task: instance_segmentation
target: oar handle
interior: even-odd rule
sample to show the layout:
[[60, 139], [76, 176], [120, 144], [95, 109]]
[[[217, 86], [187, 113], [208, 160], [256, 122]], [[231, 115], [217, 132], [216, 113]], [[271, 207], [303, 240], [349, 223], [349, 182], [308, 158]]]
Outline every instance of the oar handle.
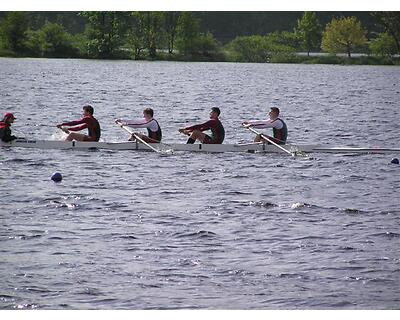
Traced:
[[135, 138], [148, 147], [152, 150], [158, 153], [162, 152], [161, 151], [155, 148], [146, 142], [131, 130], [126, 126], [121, 123], [122, 122], [116, 121], [117, 126], [118, 125], [126, 131], [135, 137]]
[[182, 134], [187, 135], [185, 136], [189, 136], [192, 134], [186, 130], [182, 129], [177, 130]]
[[64, 132], [64, 133], [68, 134], [71, 132], [69, 130], [61, 126], [59, 127], [58, 125], [57, 128]]
[[293, 156], [294, 156], [294, 153], [291, 152], [280, 145], [276, 143], [272, 140], [266, 136], [259, 132], [249, 126], [242, 126], [254, 133], [258, 135], [262, 135], [260, 136], [267, 141], [280, 149], [285, 152]]

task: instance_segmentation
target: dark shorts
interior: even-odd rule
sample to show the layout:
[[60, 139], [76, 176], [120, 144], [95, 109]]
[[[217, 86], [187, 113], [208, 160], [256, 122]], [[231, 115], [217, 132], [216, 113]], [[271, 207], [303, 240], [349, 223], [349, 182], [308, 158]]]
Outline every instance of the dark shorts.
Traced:
[[141, 139], [148, 143], [159, 143], [161, 142], [157, 140], [143, 135], [142, 134]]
[[[282, 141], [278, 139], [268, 136], [265, 137], [267, 137], [274, 142], [279, 145], [284, 145], [287, 143], [284, 141]], [[271, 142], [267, 141], [265, 142], [268, 144], [272, 144]]]
[[99, 140], [98, 138], [85, 135], [84, 137], [84, 141], [91, 142], [98, 142]]
[[206, 135], [205, 135], [204, 139], [203, 144], [219, 144], [219, 142], [212, 139], [210, 136]]

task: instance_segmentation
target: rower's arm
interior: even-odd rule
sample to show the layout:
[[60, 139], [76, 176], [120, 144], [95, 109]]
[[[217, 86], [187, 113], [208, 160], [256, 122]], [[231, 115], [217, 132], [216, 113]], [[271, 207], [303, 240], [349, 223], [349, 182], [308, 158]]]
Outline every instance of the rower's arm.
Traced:
[[59, 126], [57, 127], [66, 126], [76, 126], [81, 124], [85, 124], [87, 119], [83, 118], [82, 119], [74, 121], [66, 122], [62, 123], [56, 126]]
[[272, 128], [275, 127], [275, 124], [269, 120], [251, 120], [253, 121], [248, 121], [246, 122], [247, 126], [260, 129], [268, 128]]
[[152, 120], [148, 121], [147, 120], [143, 118], [144, 119], [136, 119], [130, 120], [124, 119], [120, 119], [120, 123], [123, 125], [128, 126], [134, 128], [149, 128], [151, 125]]
[[200, 124], [191, 126], [189, 127], [183, 129], [185, 130], [191, 131], [198, 130], [203, 131], [211, 129], [212, 121], [208, 121], [207, 122]]
[[69, 131], [79, 131], [84, 129], [88, 127], [87, 123], [84, 123], [84, 124], [77, 126], [73, 126], [67, 129]]

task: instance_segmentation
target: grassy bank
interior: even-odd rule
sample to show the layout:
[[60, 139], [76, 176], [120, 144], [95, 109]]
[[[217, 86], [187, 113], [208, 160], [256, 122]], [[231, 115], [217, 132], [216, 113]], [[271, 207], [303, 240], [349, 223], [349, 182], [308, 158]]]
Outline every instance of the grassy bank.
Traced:
[[329, 64], [350, 65], [400, 65], [400, 58], [390, 57], [367, 56], [353, 57], [350, 58], [346, 57], [330, 55], [330, 56], [306, 57], [298, 57], [297, 63], [310, 64]]
[[[294, 54], [290, 55], [273, 55], [266, 61], [263, 63], [284, 63], [307, 64], [320, 64], [343, 65], [400, 65], [400, 57], [363, 56], [359, 56], [348, 58], [348, 57], [332, 55], [308, 56]], [[157, 58], [144, 57], [139, 60], [146, 61], [171, 61], [194, 62], [233, 62], [252, 63], [252, 61], [235, 61], [228, 52], [224, 52], [214, 53], [205, 55], [203, 54], [196, 54], [186, 55], [178, 54], [158, 53]], [[39, 57], [34, 55], [24, 54], [17, 54], [9, 49], [0, 49], [0, 57], [25, 58], [66, 58], [89, 59], [86, 55], [75, 55], [67, 57], [59, 57], [55, 56], [51, 57]], [[109, 60], [133, 60], [129, 52], [120, 51], [113, 59], [106, 59]]]

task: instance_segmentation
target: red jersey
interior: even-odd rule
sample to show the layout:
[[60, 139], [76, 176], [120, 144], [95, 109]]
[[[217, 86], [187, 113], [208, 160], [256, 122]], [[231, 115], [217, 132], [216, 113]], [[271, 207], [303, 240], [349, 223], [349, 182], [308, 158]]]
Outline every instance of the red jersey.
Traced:
[[224, 127], [223, 126], [219, 119], [210, 119], [210, 120], [202, 124], [196, 125], [189, 127], [185, 128], [185, 130], [193, 131], [196, 130], [202, 131], [211, 130], [211, 137], [212, 143], [219, 144], [223, 142], [225, 135]]
[[99, 141], [101, 133], [101, 130], [99, 122], [92, 116], [88, 115], [79, 120], [75, 121], [67, 122], [60, 124], [63, 126], [74, 126], [70, 128], [68, 128], [68, 130], [73, 131], [78, 131], [82, 130], [86, 128], [88, 129], [88, 136], [94, 140], [92, 141]]

